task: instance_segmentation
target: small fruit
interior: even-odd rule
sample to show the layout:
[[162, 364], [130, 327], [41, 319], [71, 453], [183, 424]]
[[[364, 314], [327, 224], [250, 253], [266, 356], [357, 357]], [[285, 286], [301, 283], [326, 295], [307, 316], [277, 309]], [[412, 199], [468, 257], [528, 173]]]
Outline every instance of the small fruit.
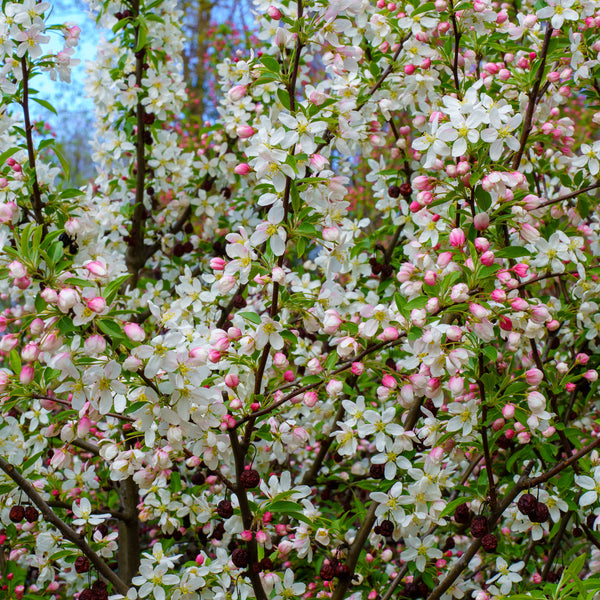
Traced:
[[17, 505], [10, 508], [9, 517], [12, 522], [17, 523], [21, 522], [25, 515], [25, 507], [21, 505]]
[[332, 564], [328, 563], [324, 563], [320, 571], [319, 575], [323, 581], [331, 581], [335, 576], [335, 568]]
[[264, 557], [260, 562], [260, 566], [262, 571], [269, 571], [273, 570], [274, 566], [273, 562], [272, 561], [269, 557]]
[[233, 510], [232, 503], [228, 500], [221, 500], [217, 506], [217, 513], [221, 518], [226, 519], [230, 518], [233, 514]]
[[519, 499], [517, 503], [518, 510], [524, 515], [529, 516], [534, 513], [535, 510], [538, 503], [536, 498], [531, 494], [523, 494]]
[[470, 519], [471, 512], [467, 504], [465, 503], [458, 506], [455, 510], [454, 518], [457, 523], [462, 524], [468, 524]]
[[529, 515], [530, 520], [533, 522], [542, 523], [548, 521], [550, 515], [547, 505], [541, 502], [538, 502], [535, 509], [532, 514]]
[[375, 479], [383, 479], [384, 477], [384, 470], [385, 468], [383, 464], [371, 464], [370, 466], [369, 473], [370, 477], [371, 477]]
[[388, 193], [390, 197], [394, 198], [398, 198], [400, 196], [401, 190], [399, 186], [395, 185], [390, 185], [388, 189]]
[[89, 588], [86, 588], [81, 592], [79, 596], [79, 600], [95, 600], [95, 594], [93, 590]]
[[90, 568], [90, 563], [87, 557], [83, 556], [78, 556], [74, 564], [75, 571], [80, 574], [88, 572]]
[[248, 551], [243, 548], [238, 548], [233, 551], [231, 558], [235, 566], [239, 568], [245, 568], [248, 564], [249, 558]]
[[350, 570], [348, 566], [346, 564], [340, 563], [335, 567], [335, 574], [339, 579], [343, 580], [348, 578], [350, 574]]
[[39, 514], [38, 510], [33, 506], [27, 506], [25, 509], [24, 517], [28, 523], [33, 523], [37, 521]]
[[495, 552], [498, 544], [498, 540], [494, 534], [485, 534], [482, 539], [482, 545], [483, 549], [487, 552]]
[[410, 197], [412, 193], [412, 188], [410, 184], [411, 183], [405, 182], [400, 187], [400, 192], [404, 198]]
[[477, 538], [481, 538], [488, 533], [488, 525], [487, 518], [481, 515], [473, 517], [470, 530], [473, 537]]
[[248, 489], [256, 487], [260, 481], [260, 476], [258, 472], [254, 469], [249, 469], [242, 472], [240, 476], [240, 484], [244, 489]]
[[394, 530], [394, 525], [392, 521], [388, 520], [384, 520], [380, 525], [380, 529], [381, 535], [386, 536], [390, 536], [393, 534]]

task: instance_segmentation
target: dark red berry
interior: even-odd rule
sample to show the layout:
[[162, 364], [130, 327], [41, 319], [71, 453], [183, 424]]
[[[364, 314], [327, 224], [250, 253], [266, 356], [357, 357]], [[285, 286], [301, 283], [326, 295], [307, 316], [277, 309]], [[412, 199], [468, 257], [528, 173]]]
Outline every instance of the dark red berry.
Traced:
[[511, 446], [512, 442], [507, 438], [505, 434], [501, 434], [496, 441], [496, 445], [500, 448], [503, 449], [507, 449]]
[[454, 548], [455, 548], [455, 541], [453, 537], [449, 537], [446, 541], [442, 550], [445, 552]]
[[334, 578], [335, 574], [335, 567], [329, 563], [325, 563], [321, 568], [319, 575], [323, 581], [330, 581]]
[[192, 243], [193, 242], [187, 241], [183, 244], [183, 247], [184, 253], [189, 253], [193, 251], [194, 247]]
[[240, 568], [245, 568], [248, 564], [249, 556], [247, 550], [242, 548], [238, 548], [233, 551], [231, 558], [234, 565]]
[[228, 500], [221, 500], [217, 506], [217, 513], [221, 518], [226, 519], [230, 518], [233, 514], [233, 510], [232, 503]]
[[232, 194], [231, 189], [227, 187], [223, 187], [220, 191], [220, 194], [224, 196], [226, 200], [230, 198]]
[[407, 198], [408, 197], [412, 194], [412, 188], [410, 184], [411, 183], [406, 182], [400, 185], [400, 193], [401, 193], [403, 197]]
[[234, 307], [239, 309], [240, 308], [244, 308], [247, 304], [246, 300], [244, 298], [241, 294], [236, 294], [233, 298], [232, 302]]
[[523, 514], [527, 516], [533, 514], [536, 509], [538, 503], [536, 498], [531, 494], [523, 494], [519, 499], [517, 503], [518, 510]]
[[548, 521], [549, 517], [550, 517], [549, 510], [546, 504], [542, 503], [543, 502], [538, 502], [535, 509], [533, 513], [528, 516], [532, 522], [542, 523]]
[[209, 177], [208, 177], [202, 181], [200, 188], [204, 191], [210, 191], [213, 185], [213, 180]]
[[98, 580], [92, 586], [92, 590], [94, 594], [94, 600], [108, 600], [108, 591], [106, 583], [102, 581]]
[[83, 556], [78, 556], [74, 564], [75, 569], [77, 573], [85, 573], [89, 571], [90, 567], [90, 563], [87, 557]]
[[197, 471], [196, 471], [191, 475], [190, 480], [193, 485], [201, 485], [205, 482], [206, 478], [203, 472], [204, 471], [199, 470]]
[[262, 571], [268, 571], [273, 570], [274, 566], [273, 562], [272, 561], [269, 557], [264, 557], [260, 562], [260, 566]]
[[388, 264], [384, 264], [381, 269], [381, 276], [382, 280], [388, 279], [393, 273], [393, 269], [392, 265]]
[[346, 564], [340, 563], [335, 568], [335, 574], [339, 579], [343, 580], [348, 578], [350, 574], [350, 570], [348, 566]]
[[380, 525], [380, 529], [381, 535], [386, 536], [390, 536], [393, 534], [394, 530], [394, 525], [392, 521], [388, 520], [384, 520]]
[[579, 527], [575, 527], [573, 530], [573, 536], [576, 538], [582, 537], [583, 533], [583, 530]]
[[177, 243], [179, 244], [176, 244], [173, 250], [173, 254], [177, 257], [179, 257], [183, 256], [184, 252], [184, 249], [183, 244]]
[[119, 11], [115, 13], [115, 17], [118, 21], [119, 20], [123, 19], [123, 13]]
[[377, 525], [373, 528], [374, 533], [378, 535], [381, 535], [381, 527]]
[[33, 506], [27, 506], [25, 510], [24, 516], [25, 518], [28, 523], [33, 523], [37, 521], [39, 514], [38, 510]]
[[194, 229], [193, 225], [192, 224], [188, 222], [184, 227], [184, 231], [186, 234], [190, 234], [193, 233]]
[[454, 518], [457, 523], [462, 524], [468, 524], [470, 520], [471, 512], [467, 504], [465, 503], [460, 505], [455, 509]]
[[388, 189], [388, 193], [390, 197], [394, 198], [398, 198], [400, 195], [401, 191], [399, 186], [395, 185], [390, 185]]
[[86, 588], [81, 592], [79, 596], [79, 600], [95, 600], [95, 595], [94, 591], [91, 590], [93, 589]]
[[260, 476], [258, 472], [254, 469], [249, 469], [244, 471], [243, 471], [240, 477], [240, 484], [244, 489], [248, 489], [256, 487], [260, 481]]
[[379, 275], [381, 272], [383, 265], [380, 263], [377, 262], [371, 266], [371, 270], [374, 275]]
[[375, 479], [383, 479], [384, 477], [384, 465], [382, 464], [371, 464], [369, 472], [370, 476], [371, 477]]
[[12, 522], [17, 523], [21, 522], [25, 515], [25, 507], [21, 505], [17, 505], [10, 508], [9, 517]]
[[470, 530], [473, 537], [477, 538], [481, 538], [488, 533], [488, 525], [487, 518], [481, 515], [477, 516], [473, 517]]
[[586, 517], [586, 524], [589, 529], [593, 529], [594, 528], [594, 524], [597, 516], [592, 513]]
[[495, 552], [498, 544], [498, 540], [494, 534], [485, 534], [482, 539], [482, 545], [483, 549], [487, 552]]
[[104, 537], [109, 534], [108, 533], [109, 531], [107, 526], [103, 523], [101, 524], [100, 524], [96, 527], [96, 531], [99, 532], [102, 537]]

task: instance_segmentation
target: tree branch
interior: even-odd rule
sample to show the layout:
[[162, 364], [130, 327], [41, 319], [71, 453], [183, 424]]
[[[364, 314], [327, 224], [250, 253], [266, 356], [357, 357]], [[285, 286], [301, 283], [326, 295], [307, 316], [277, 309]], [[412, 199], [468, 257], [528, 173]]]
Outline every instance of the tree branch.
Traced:
[[64, 538], [70, 541], [81, 550], [101, 575], [110, 582], [118, 593], [126, 595], [129, 588], [124, 581], [121, 580], [117, 574], [112, 571], [104, 561], [90, 546], [84, 537], [80, 535], [57, 516], [36, 490], [33, 485], [17, 472], [14, 466], [0, 456], [0, 468], [7, 474], [38, 508], [47, 521], [51, 523], [63, 534]]

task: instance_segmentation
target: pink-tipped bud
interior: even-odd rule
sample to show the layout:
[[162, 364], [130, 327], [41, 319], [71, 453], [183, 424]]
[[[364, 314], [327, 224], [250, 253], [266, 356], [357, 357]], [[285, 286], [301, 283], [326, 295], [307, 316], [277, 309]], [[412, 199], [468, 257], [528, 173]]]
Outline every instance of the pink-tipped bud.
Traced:
[[303, 402], [306, 406], [310, 407], [314, 407], [318, 400], [318, 396], [316, 392], [312, 391], [307, 391], [303, 396]]
[[256, 130], [252, 127], [248, 125], [241, 125], [236, 130], [237, 134], [240, 139], [247, 139], [253, 136], [256, 132]]
[[25, 385], [29, 384], [33, 381], [35, 373], [34, 367], [31, 365], [24, 365], [21, 370], [19, 379], [21, 383]]
[[130, 340], [136, 342], [140, 342], [144, 341], [145, 337], [145, 333], [142, 327], [136, 323], [126, 323], [124, 326], [125, 333]]
[[474, 226], [477, 231], [482, 231], [488, 228], [490, 221], [489, 216], [487, 212], [482, 212], [475, 215], [474, 220]]
[[269, 6], [267, 10], [267, 14], [271, 19], [276, 20], [280, 20], [282, 15], [280, 11], [277, 7], [273, 6]]
[[465, 234], [463, 230], [458, 228], [455, 228], [450, 232], [449, 239], [450, 244], [455, 248], [462, 248], [465, 242]]
[[229, 373], [225, 376], [224, 381], [227, 387], [232, 388], [236, 388], [239, 384], [239, 377], [237, 374], [233, 373]]
[[85, 267], [91, 275], [100, 278], [106, 277], [108, 275], [108, 271], [105, 265], [99, 260], [91, 261], [86, 263]]
[[241, 100], [247, 92], [247, 87], [243, 85], [237, 85], [229, 90], [228, 95], [231, 101], [235, 102]]
[[543, 372], [536, 368], [531, 368], [525, 372], [525, 377], [528, 384], [532, 386], [536, 386], [540, 384], [543, 379]]
[[250, 172], [250, 166], [246, 163], [240, 163], [234, 168], [234, 172], [239, 175], [245, 176], [246, 175]]
[[359, 376], [363, 374], [365, 370], [365, 367], [363, 363], [359, 362], [353, 362], [351, 368], [352, 373], [357, 376]]
[[295, 376], [293, 372], [294, 371], [288, 370], [284, 372], [284, 380], [288, 382], [290, 382], [294, 381], [295, 377]]

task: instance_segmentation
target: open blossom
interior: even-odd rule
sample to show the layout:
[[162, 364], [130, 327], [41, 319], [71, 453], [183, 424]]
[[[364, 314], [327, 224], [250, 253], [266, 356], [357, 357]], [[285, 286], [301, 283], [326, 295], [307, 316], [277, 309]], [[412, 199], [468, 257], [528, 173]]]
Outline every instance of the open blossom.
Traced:
[[405, 561], [414, 561], [418, 570], [424, 572], [428, 560], [441, 558], [443, 554], [439, 549], [434, 547], [436, 540], [434, 535], [430, 535], [426, 536], [422, 539], [415, 536], [409, 535], [406, 544], [406, 549], [401, 554], [401, 558]]
[[88, 524], [93, 526], [98, 525], [111, 518], [111, 514], [93, 514], [91, 504], [87, 498], [83, 497], [79, 502], [73, 502], [72, 508], [73, 514], [77, 518], [73, 520], [73, 525], [84, 525]]

